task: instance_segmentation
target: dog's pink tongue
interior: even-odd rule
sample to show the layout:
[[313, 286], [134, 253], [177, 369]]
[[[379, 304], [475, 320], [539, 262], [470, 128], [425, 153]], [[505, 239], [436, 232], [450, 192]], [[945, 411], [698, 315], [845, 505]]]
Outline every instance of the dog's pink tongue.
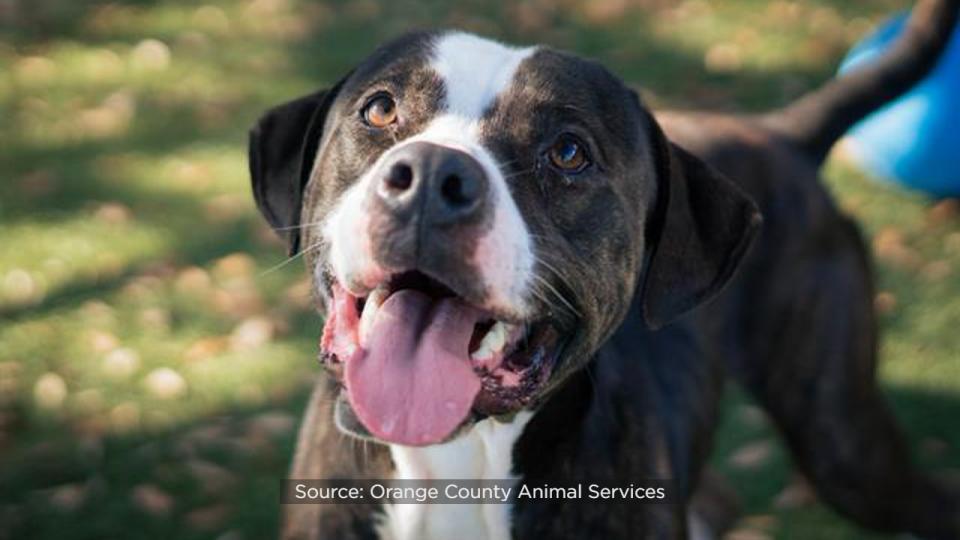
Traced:
[[345, 382], [351, 404], [358, 418], [371, 433], [384, 440], [404, 445], [425, 445], [440, 442], [449, 436], [467, 417], [482, 383], [471, 367], [468, 349], [473, 330], [480, 317], [479, 311], [454, 298], [448, 298], [436, 301], [418, 291], [402, 290], [391, 295], [377, 312], [367, 350], [356, 354], [346, 363]]

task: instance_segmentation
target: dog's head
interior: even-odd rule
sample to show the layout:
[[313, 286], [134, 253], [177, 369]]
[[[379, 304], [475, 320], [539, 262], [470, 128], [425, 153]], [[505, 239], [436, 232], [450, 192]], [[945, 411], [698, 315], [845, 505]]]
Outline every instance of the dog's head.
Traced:
[[250, 158], [256, 202], [272, 226], [288, 239], [291, 252], [304, 251], [326, 319], [321, 342], [323, 363], [344, 387], [337, 413], [340, 426], [400, 444], [423, 445], [444, 441], [478, 417], [508, 414], [533, 405], [572, 372], [582, 366], [619, 325], [635, 296], [650, 326], [660, 326], [711, 297], [728, 281], [759, 223], [756, 207], [728, 181], [667, 140], [633, 92], [598, 64], [547, 48], [513, 48], [463, 33], [412, 33], [381, 48], [333, 87], [277, 107], [261, 118], [251, 135]]

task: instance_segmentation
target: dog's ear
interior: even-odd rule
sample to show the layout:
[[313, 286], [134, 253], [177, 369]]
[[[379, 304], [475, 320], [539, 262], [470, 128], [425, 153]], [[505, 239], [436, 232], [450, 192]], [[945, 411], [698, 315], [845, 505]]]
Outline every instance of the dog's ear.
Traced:
[[290, 256], [298, 252], [300, 237], [299, 226], [303, 192], [309, 178], [329, 109], [343, 83], [343, 79], [332, 88], [304, 96], [271, 109], [264, 114], [250, 131], [248, 155], [254, 196], [259, 210], [277, 233], [287, 241]]
[[643, 313], [649, 327], [658, 328], [715, 296], [731, 278], [759, 230], [761, 218], [755, 203], [732, 182], [694, 156], [668, 140], [654, 120], [650, 117], [658, 178], [657, 206], [647, 225], [648, 255], [642, 286]]

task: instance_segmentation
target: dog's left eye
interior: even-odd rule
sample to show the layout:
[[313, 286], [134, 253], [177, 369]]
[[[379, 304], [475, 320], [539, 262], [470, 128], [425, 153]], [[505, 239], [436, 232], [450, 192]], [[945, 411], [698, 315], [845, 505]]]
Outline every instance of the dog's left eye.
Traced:
[[388, 95], [381, 94], [371, 99], [364, 107], [362, 111], [362, 115], [364, 120], [369, 126], [377, 128], [384, 128], [397, 121], [397, 108], [396, 103], [393, 98]]
[[580, 139], [571, 134], [562, 134], [548, 150], [547, 155], [552, 165], [565, 174], [575, 174], [580, 172], [587, 168], [591, 163], [590, 158], [584, 145]]

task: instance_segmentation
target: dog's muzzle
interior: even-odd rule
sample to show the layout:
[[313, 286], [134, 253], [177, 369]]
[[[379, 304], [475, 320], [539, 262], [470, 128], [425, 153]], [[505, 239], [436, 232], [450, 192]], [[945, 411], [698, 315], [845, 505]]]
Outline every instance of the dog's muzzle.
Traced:
[[368, 285], [368, 291], [351, 291], [334, 282], [331, 287], [331, 303], [321, 342], [326, 364], [344, 384], [347, 399], [340, 408], [376, 438], [400, 444], [415, 445], [434, 444], [450, 437], [475, 414], [506, 414], [527, 405], [549, 376], [558, 335], [548, 322], [505, 316], [490, 307], [490, 283], [483, 272], [517, 267], [516, 261], [482, 245], [486, 242], [509, 243], [513, 238], [497, 233], [496, 216], [503, 209], [488, 169], [466, 148], [415, 140], [388, 151], [370, 171], [364, 195], [369, 250], [360, 254], [371, 258], [384, 277]]
[[428, 142], [414, 142], [399, 147], [386, 156], [373, 173], [374, 182], [370, 185], [372, 252], [377, 263], [386, 268], [415, 269], [442, 280], [465, 297], [478, 302], [483, 300], [482, 282], [470, 260], [476, 242], [486, 231], [491, 213], [490, 182], [481, 164], [465, 151]]

